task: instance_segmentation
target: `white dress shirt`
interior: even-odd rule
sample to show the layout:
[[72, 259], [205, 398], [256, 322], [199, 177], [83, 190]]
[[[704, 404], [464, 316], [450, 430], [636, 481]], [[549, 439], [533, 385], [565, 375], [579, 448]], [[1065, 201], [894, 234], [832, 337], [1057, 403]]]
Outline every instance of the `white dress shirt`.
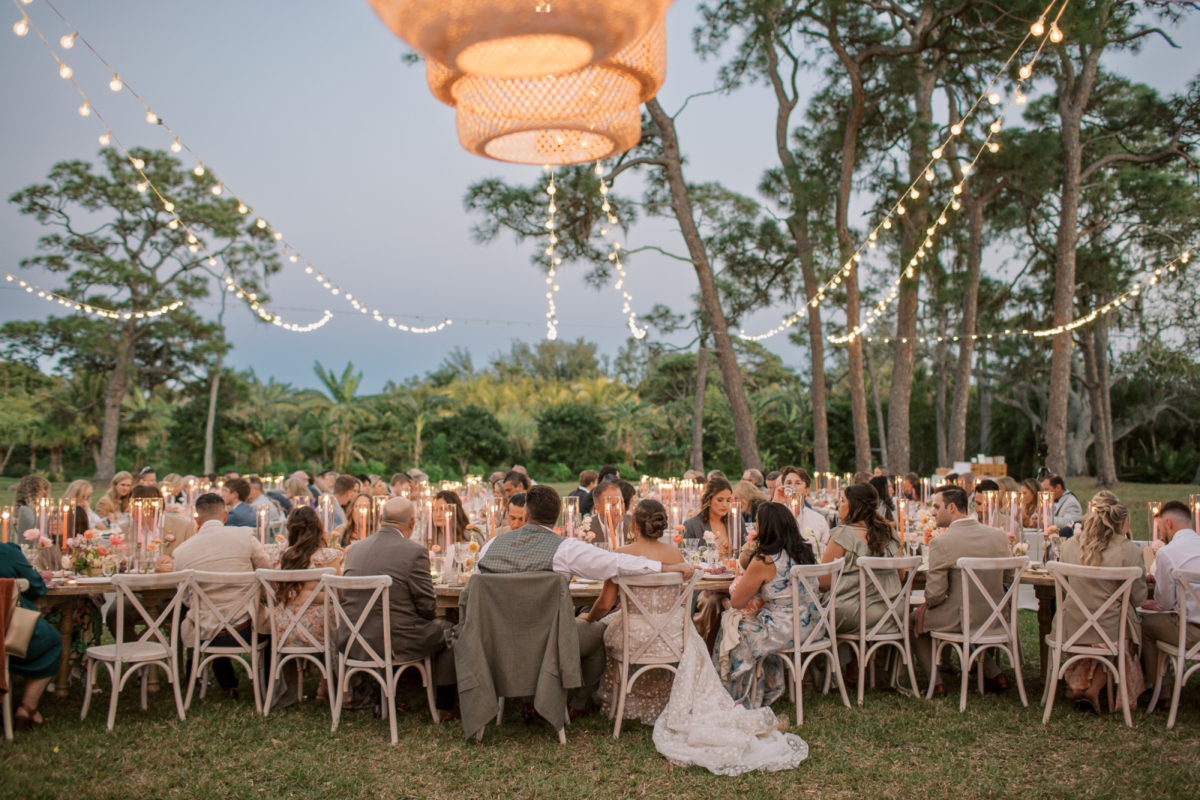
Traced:
[[[662, 566], [660, 562], [633, 555], [612, 552], [574, 538], [565, 538], [556, 551], [552, 563], [552, 571], [569, 577], [577, 576], [590, 580], [606, 580], [616, 577], [629, 577], [661, 573]], [[491, 539], [483, 545], [479, 555], [480, 562], [495, 539]]]
[[829, 525], [824, 515], [806, 504], [797, 520], [801, 534], [807, 538], [805, 529], [811, 529], [816, 540], [823, 545], [828, 544], [830, 533]]
[[278, 524], [282, 516], [281, 511], [271, 500], [265, 493], [261, 493], [255, 500], [249, 503], [252, 508], [256, 508], [262, 505], [267, 505], [269, 509], [269, 522], [273, 525]]
[[[1155, 586], [1154, 599], [1160, 607], [1167, 611], [1176, 610], [1177, 599], [1175, 583], [1171, 576], [1171, 569], [1181, 569], [1191, 571], [1200, 571], [1200, 537], [1195, 530], [1184, 529], [1176, 532], [1171, 541], [1157, 552], [1155, 564]], [[1200, 605], [1189, 595], [1186, 600], [1188, 623], [1200, 625]]]

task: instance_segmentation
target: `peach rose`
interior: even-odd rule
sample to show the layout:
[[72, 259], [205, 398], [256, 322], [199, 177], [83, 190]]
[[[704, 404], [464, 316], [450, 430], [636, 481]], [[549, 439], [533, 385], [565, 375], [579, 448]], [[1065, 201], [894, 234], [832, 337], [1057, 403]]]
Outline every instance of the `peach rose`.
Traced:
[[110, 535], [109, 540], [110, 544], [114, 546], [121, 546], [125, 544], [121, 536], [116, 534], [112, 534], [114, 535]]
[[431, 547], [431, 551], [435, 553], [440, 553], [441, 549], [440, 545], [435, 544]]
[[470, 541], [467, 545], [468, 552], [475, 553], [479, 551], [480, 547], [478, 543], [474, 541]]
[[109, 555], [109, 551], [107, 547], [101, 545], [96, 548], [96, 553], [101, 557], [105, 557]]
[[91, 529], [86, 529], [82, 535], [86, 539], [90, 540], [96, 537], [96, 532]]
[[673, 537], [673, 542], [677, 544], [681, 543], [683, 539], [682, 534], [676, 533]]

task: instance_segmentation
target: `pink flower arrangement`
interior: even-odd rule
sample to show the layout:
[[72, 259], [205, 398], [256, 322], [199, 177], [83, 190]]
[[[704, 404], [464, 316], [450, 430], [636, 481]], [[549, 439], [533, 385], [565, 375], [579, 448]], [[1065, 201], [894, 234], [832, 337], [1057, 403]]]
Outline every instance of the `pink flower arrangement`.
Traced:
[[163, 539], [167, 542], [174, 542], [176, 538], [173, 534], [165, 534]]
[[119, 547], [124, 545], [124, 540], [120, 535], [116, 534], [112, 534], [109, 538], [110, 545], [114, 546]]
[[45, 537], [41, 537], [39, 541], [39, 546], [43, 548], [47, 548], [52, 546], [52, 542], [49, 538]]
[[35, 528], [26, 530], [23, 534], [24, 540], [31, 542], [37, 542], [41, 537], [41, 533], [40, 529]]
[[96, 532], [91, 529], [86, 529], [82, 535], [83, 538], [89, 540], [96, 538]]
[[681, 533], [676, 533], [673, 537], [674, 543], [678, 544], [683, 541], [683, 537]]
[[[282, 544], [286, 541], [286, 537], [282, 534], [276, 534], [275, 539], [276, 543]], [[175, 537], [169, 537], [172, 539]]]
[[147, 543], [147, 548], [150, 552], [154, 552], [158, 550], [161, 543], [161, 539], [153, 539]]

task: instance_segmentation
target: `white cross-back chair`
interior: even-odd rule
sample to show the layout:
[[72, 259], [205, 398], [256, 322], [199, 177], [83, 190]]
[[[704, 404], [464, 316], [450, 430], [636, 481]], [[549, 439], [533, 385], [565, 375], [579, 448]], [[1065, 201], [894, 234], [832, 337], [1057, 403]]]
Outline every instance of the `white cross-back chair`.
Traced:
[[[789, 689], [796, 704], [797, 725], [803, 724], [802, 682], [805, 672], [815, 658], [822, 655], [830, 661], [823, 692], [828, 693], [831, 680], [836, 679], [845, 706], [849, 708], [850, 704], [841, 673], [835, 642], [836, 621], [835, 614], [835, 592], [829, 591], [827, 603], [823, 604], [817, 582], [822, 576], [829, 576], [831, 588], [837, 586], [846, 562], [843, 557], [825, 564], [793, 566], [790, 571], [790, 590], [793, 609], [793, 646], [775, 653], [783, 659], [792, 678]], [[818, 610], [802, 640], [798, 610], [811, 603]], [[755, 676], [751, 686], [751, 707], [758, 706], [757, 688], [762, 667], [762, 662], [755, 665]]]
[[[337, 729], [346, 694], [350, 688], [350, 678], [356, 673], [366, 673], [380, 683], [384, 693], [383, 712], [388, 718], [392, 745], [398, 742], [395, 696], [398, 679], [407, 668], [416, 669], [425, 685], [430, 712], [435, 724], [440, 722], [434, 694], [432, 658], [428, 656], [419, 661], [397, 662], [392, 655], [390, 618], [390, 589], [393, 580], [389, 575], [369, 576], [337, 576], [329, 575], [324, 580], [327, 627], [336, 618], [338, 626], [347, 626], [349, 635], [344, 648], [338, 655], [336, 699], [334, 705], [332, 730]], [[372, 592], [357, 620], [351, 620], [337, 593], [341, 590]], [[378, 653], [363, 636], [361, 631], [365, 623], [374, 614], [382, 615], [383, 653]], [[366, 658], [352, 658], [350, 654], [357, 644], [365, 653]]]
[[[1186, 647], [1188, 622], [1187, 611], [1190, 601], [1200, 606], [1200, 571], [1190, 571], [1172, 568], [1170, 577], [1174, 580], [1176, 589], [1176, 604], [1179, 610], [1179, 645], [1159, 641], [1157, 645], [1160, 652], [1170, 658], [1169, 664], [1174, 667], [1175, 677], [1171, 704], [1167, 728], [1173, 728], [1176, 721], [1183, 686], [1200, 667], [1200, 640], [1190, 648]], [[1167, 667], [1166, 658], [1160, 660], [1160, 669], [1155, 681], [1154, 691], [1147, 713], [1152, 713], [1156, 708], [1161, 693], [1163, 676]], [[1192, 665], [1186, 668], [1188, 661]]]
[[[4, 671], [6, 682], [10, 689], [4, 696], [2, 703], [2, 711], [5, 740], [11, 740], [13, 736], [12, 709], [12, 684], [10, 678], [7, 652], [4, 652]], [[29, 589], [29, 581], [19, 577], [15, 582], [15, 587], [12, 606], [6, 609], [0, 609], [0, 613], [11, 615], [13, 611], [19, 604], [20, 595]]]
[[[1058, 610], [1052, 632], [1046, 637], [1051, 662], [1043, 698], [1045, 705], [1043, 724], [1047, 722], [1052, 712], [1058, 682], [1070, 665], [1079, 660], [1089, 658], [1097, 660], [1119, 683], [1118, 689], [1127, 726], [1133, 727], [1125, 679], [1126, 633], [1130, 594], [1134, 582], [1144, 574], [1140, 567], [1104, 568], [1053, 562], [1046, 565], [1055, 582], [1056, 605]], [[1072, 577], [1089, 581], [1120, 581], [1110, 596], [1093, 611], [1084, 603], [1070, 583]], [[1082, 625], [1069, 637], [1064, 636], [1064, 599], [1069, 596], [1086, 618]], [[1119, 626], [1116, 641], [1108, 635], [1100, 621], [1114, 603], [1119, 604]], [[1100, 646], [1078, 642], [1089, 631], [1094, 631], [1101, 639]], [[1110, 706], [1113, 698], [1112, 685], [1110, 680], [1108, 691]], [[1069, 657], [1062, 663], [1064, 653]]]
[[[256, 711], [262, 712], [262, 689], [260, 669], [262, 651], [269, 646], [270, 636], [266, 635], [260, 639], [260, 633], [255, 625], [256, 611], [263, 601], [259, 580], [253, 572], [226, 573], [198, 571], [193, 574], [188, 602], [188, 607], [199, 615], [209, 614], [215, 621], [214, 634], [210, 637], [202, 637], [199, 625], [194, 623], [192, 641], [184, 644], [192, 650], [192, 670], [185, 699], [185, 709], [189, 709], [197, 681], [201, 682], [200, 697], [204, 698], [208, 683], [206, 667], [217, 658], [233, 658], [245, 668], [251, 679]], [[230, 588], [237, 587], [235, 596], [222, 599], [223, 608], [213, 601], [209, 591], [214, 588]], [[229, 634], [235, 641], [234, 645], [217, 646], [212, 644], [214, 638]], [[242, 654], [250, 654], [250, 663], [246, 661]]]
[[[276, 682], [282, 678], [284, 666], [291, 661], [296, 662], [298, 673], [301, 659], [314, 664], [326, 681], [331, 711], [333, 707], [333, 674], [331, 660], [331, 622], [326, 609], [324, 627], [324, 641], [320, 640], [302, 624], [303, 618], [321, 595], [321, 588], [314, 590], [304, 602], [294, 607], [280, 603], [277, 598], [276, 584], [283, 582], [309, 583], [337, 573], [335, 568], [326, 567], [303, 570], [287, 570], [257, 569], [255, 575], [267, 604], [270, 623], [271, 667], [266, 691], [261, 710], [264, 716], [268, 715], [273, 702]], [[293, 634], [298, 634], [304, 644], [296, 646], [283, 646]], [[296, 687], [297, 701], [304, 695], [301, 677], [297, 674]]]
[[[857, 703], [863, 705], [867, 663], [882, 649], [894, 646], [899, 652], [903, 663], [907, 668], [911, 687], [916, 688], [916, 683], [911, 646], [908, 635], [912, 587], [917, 570], [923, 560], [918, 556], [893, 558], [877, 557], [858, 558], [859, 610], [860, 627], [858, 633], [838, 634], [837, 644], [846, 643], [854, 650], [858, 666]], [[874, 587], [887, 606], [883, 615], [868, 631], [866, 615], [867, 584]], [[900, 592], [893, 598], [888, 598], [879, 579], [880, 572], [901, 570], [908, 570]], [[884, 632], [890, 623], [895, 626], [896, 632]], [[872, 670], [872, 686], [874, 686], [874, 670]]]
[[[172, 685], [179, 718], [185, 719], [185, 709], [180, 687], [178, 646], [180, 606], [188, 595], [193, 571], [186, 570], [172, 573], [140, 575], [120, 574], [112, 576], [112, 583], [117, 592], [117, 621], [115, 633], [116, 644], [90, 646], [85, 653], [86, 685], [81, 719], [86, 718], [96, 678], [96, 666], [102, 663], [108, 671], [112, 682], [107, 731], [113, 730], [120, 691], [131, 675], [141, 672], [141, 707], [147, 709], [147, 685], [149, 669], [155, 666], [163, 669]], [[156, 618], [148, 612], [137, 596], [139, 592], [174, 588], [175, 594]], [[147, 627], [136, 642], [126, 642], [125, 614], [127, 606], [135, 609]], [[164, 632], [163, 627], [169, 622], [169, 632]]]
[[[639, 677], [653, 669], [665, 669], [675, 674], [693, 623], [689, 612], [694, 588], [704, 573], [698, 569], [685, 585], [680, 573], [670, 573], [633, 577], [621, 577], [613, 579], [619, 591], [621, 609], [624, 616], [622, 627], [622, 647], [619, 659], [620, 670], [617, 708], [613, 737], [619, 738], [627, 697]], [[668, 586], [681, 587], [665, 613], [655, 613], [648, 609], [642, 592]], [[636, 649], [632, 649], [630, 640], [631, 622], [640, 617], [652, 631]], [[637, 668], [631, 677], [629, 672], [631, 665]]]
[[[938, 675], [938, 666], [943, 647], [949, 646], [958, 653], [961, 665], [960, 712], [965, 712], [972, 664], [977, 666], [977, 687], [980, 694], [984, 692], [983, 660], [987, 650], [994, 648], [1006, 653], [1014, 667], [1016, 681], [1023, 706], [1028, 706], [1019, 660], [1018, 597], [1021, 576], [1030, 563], [1028, 556], [1003, 558], [959, 558], [956, 564], [962, 574], [962, 633], [932, 631], [931, 635], [935, 644], [927, 699], [932, 698]], [[993, 598], [977, 573], [1014, 570], [1013, 582], [1000, 598]], [[970, 609], [972, 588], [976, 589], [990, 610], [984, 624], [972, 628]]]

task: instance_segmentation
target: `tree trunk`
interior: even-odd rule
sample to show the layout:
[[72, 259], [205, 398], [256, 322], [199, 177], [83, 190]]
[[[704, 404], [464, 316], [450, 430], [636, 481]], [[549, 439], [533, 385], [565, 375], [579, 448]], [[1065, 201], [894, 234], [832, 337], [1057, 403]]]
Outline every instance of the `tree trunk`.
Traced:
[[697, 362], [697, 376], [695, 390], [690, 468], [704, 473], [704, 464], [702, 443], [703, 439], [704, 404], [707, 375], [707, 349], [706, 338], [703, 334], [700, 338]]
[[217, 362], [210, 381], [210, 391], [205, 430], [205, 444], [203, 464], [203, 473], [208, 474], [215, 473], [214, 451], [215, 417], [223, 359], [223, 352], [218, 355]]
[[645, 105], [661, 135], [663, 148], [663, 169], [670, 191], [672, 208], [679, 224], [698, 278], [702, 302], [722, 377], [743, 469], [762, 469], [762, 461], [757, 447], [755, 429], [740, 370], [728, 331], [728, 324], [721, 305], [719, 293], [702, 238], [695, 222], [688, 189], [682, 173], [681, 154], [673, 119], [663, 110], [656, 99], [651, 99]]
[[62, 462], [62, 457], [63, 449], [62, 445], [54, 445], [50, 447], [50, 461], [49, 472], [52, 476], [56, 476], [61, 480], [63, 471]]
[[31, 444], [30, 448], [30, 452], [29, 473], [32, 474], [36, 473], [37, 453], [37, 448]]
[[979, 352], [980, 368], [980, 374], [977, 381], [980, 409], [980, 453], [990, 454], [990, 444], [991, 412], [992, 399], [989, 386], [986, 377], [986, 348], [981, 348]]
[[9, 445], [4, 454], [3, 459], [0, 463], [0, 474], [2, 474], [16, 446], [16, 443]]
[[134, 326], [128, 320], [123, 327], [118, 341], [114, 368], [107, 378], [104, 402], [104, 410], [99, 459], [93, 481], [99, 483], [109, 483], [116, 471], [115, 466], [120, 423], [120, 405], [129, 385], [132, 360]]
[[938, 344], [936, 350], [937, 372], [937, 384], [935, 406], [935, 414], [938, 467], [949, 467], [953, 465], [948, 452], [946, 429], [947, 357], [946, 331], [947, 327], [947, 311], [942, 307], [937, 323]]
[[[811, 373], [810, 394], [812, 403], [814, 436], [814, 462], [816, 473], [827, 473], [831, 471], [829, 451], [826, 387], [826, 380], [824, 368], [824, 343], [819, 306], [807, 305], [807, 322], [810, 356], [810, 369]], [[818, 287], [811, 250], [800, 259], [807, 298], [811, 299], [816, 296]]]
[[[1114, 485], [1119, 481], [1116, 467], [1114, 433], [1112, 417], [1107, 328], [1108, 324], [1107, 315], [1100, 315], [1094, 323], [1093, 332], [1095, 347], [1095, 352], [1102, 410], [1100, 415], [1103, 443], [1097, 437], [1097, 454], [1103, 453], [1103, 463], [1098, 457], [1098, 484], [1107, 488]], [[1108, 302], [1107, 296], [1103, 294], [1096, 300], [1101, 306]]]
[[966, 461], [966, 425], [971, 377], [971, 366], [977, 322], [978, 293], [983, 242], [983, 202], [973, 197], [963, 197], [963, 203], [967, 212], [968, 232], [967, 273], [964, 288], [958, 358], [951, 407], [951, 412], [948, 436], [948, 456], [950, 461]]
[[864, 351], [864, 358], [867, 371], [870, 381], [877, 426], [877, 434], [879, 438], [880, 464], [889, 466], [887, 432], [883, 411], [879, 393], [877, 376], [873, 367], [873, 359], [870, 346], [865, 346]]
[[1101, 419], [1103, 411], [1103, 404], [1097, 366], [1097, 356], [1091, 331], [1081, 331], [1080, 342], [1080, 349], [1084, 365], [1084, 379], [1088, 396], [1090, 400], [1090, 414], [1097, 469], [1097, 485], [1103, 485], [1101, 475], [1104, 470], [1102, 466], [1103, 434], [1103, 423]]

